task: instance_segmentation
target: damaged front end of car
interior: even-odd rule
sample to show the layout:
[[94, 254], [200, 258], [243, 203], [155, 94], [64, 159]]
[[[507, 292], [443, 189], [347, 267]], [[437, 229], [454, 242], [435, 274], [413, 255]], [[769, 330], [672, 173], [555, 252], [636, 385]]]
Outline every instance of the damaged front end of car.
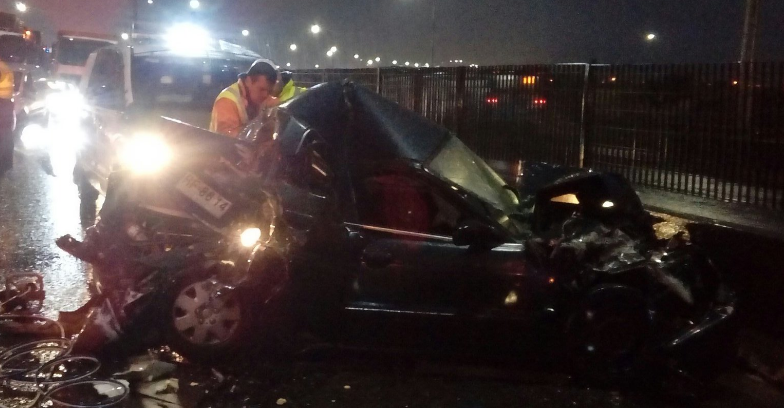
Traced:
[[[160, 138], [154, 142], [172, 152], [164, 163], [154, 163], [158, 170], [151, 174], [149, 165], [118, 166], [110, 177], [106, 200], [97, 223], [86, 231], [84, 240], [80, 242], [70, 236], [61, 237], [56, 243], [64, 251], [93, 265], [92, 300], [76, 313], [61, 313], [61, 320], [81, 332], [77, 345], [87, 350], [94, 350], [113, 340], [143, 331], [159, 331], [164, 340], [193, 357], [199, 358], [235, 348], [252, 324], [255, 306], [272, 300], [287, 281], [287, 266], [282, 257], [286, 244], [276, 240], [275, 225], [279, 211], [276, 199], [263, 189], [261, 177], [243, 168], [242, 143], [175, 122], [164, 121]], [[148, 159], [137, 155], [136, 159], [150, 164]]]
[[653, 229], [654, 218], [647, 212], [627, 181], [617, 175], [559, 168], [553, 173], [539, 165], [534, 165], [540, 174], [557, 174], [528, 199], [533, 205], [531, 218], [535, 237], [525, 243], [526, 255], [533, 264], [558, 276], [570, 310], [566, 330], [571, 351], [583, 365], [580, 370], [615, 374], [615, 378], [627, 376], [638, 366], [651, 366], [640, 361], [655, 362], [660, 367], [702, 376], [717, 372], [732, 362], [735, 333], [735, 294], [726, 284], [720, 272], [700, 249], [698, 244], [685, 238], [685, 231], [667, 239], [658, 239]]

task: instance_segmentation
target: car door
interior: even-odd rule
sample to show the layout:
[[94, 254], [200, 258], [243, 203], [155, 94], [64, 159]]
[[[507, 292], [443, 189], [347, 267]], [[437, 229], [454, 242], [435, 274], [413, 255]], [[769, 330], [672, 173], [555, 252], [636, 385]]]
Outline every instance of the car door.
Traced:
[[356, 308], [387, 310], [410, 314], [455, 316], [463, 303], [470, 253], [452, 243], [452, 234], [459, 219], [467, 217], [462, 209], [415, 172], [395, 172], [378, 172], [357, 182], [357, 195], [358, 223], [349, 223], [349, 227], [361, 237], [360, 263], [352, 285], [351, 307]]
[[482, 220], [481, 214], [475, 214], [459, 193], [417, 172], [386, 174], [382, 172], [357, 183], [356, 203], [359, 222], [347, 224], [362, 244], [356, 255], [360, 260], [351, 282], [346, 310], [362, 315], [374, 314], [375, 318], [365, 317], [366, 321], [386, 322], [374, 325], [380, 329], [415, 323], [416, 332], [405, 329], [389, 329], [387, 336], [398, 336], [393, 330], [427, 340], [437, 338], [459, 338], [466, 328], [478, 328], [474, 323], [494, 320], [529, 321], [552, 309], [548, 303], [552, 283], [546, 274], [527, 265], [521, 245], [512, 243], [495, 246], [491, 249], [472, 246], [457, 246], [451, 238], [456, 228], [469, 220]]
[[87, 127], [87, 142], [79, 160], [80, 165], [87, 175], [88, 179], [92, 185], [102, 192], [106, 192], [106, 185], [115, 157], [115, 140], [123, 129], [122, 123], [124, 110], [130, 97], [127, 87], [128, 65], [126, 59], [121, 51], [111, 46], [97, 51], [90, 56], [87, 65], [88, 73], [83, 80], [80, 88], [84, 94], [88, 103], [90, 112]]

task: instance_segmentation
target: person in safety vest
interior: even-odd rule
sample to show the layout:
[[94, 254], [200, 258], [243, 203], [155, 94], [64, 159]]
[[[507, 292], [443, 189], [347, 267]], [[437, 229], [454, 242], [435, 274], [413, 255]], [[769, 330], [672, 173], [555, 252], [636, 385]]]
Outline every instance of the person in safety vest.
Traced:
[[15, 118], [13, 97], [14, 87], [14, 73], [4, 62], [0, 61], [0, 177], [13, 167], [14, 136], [13, 132], [15, 125]]
[[293, 76], [292, 72], [286, 71], [281, 72], [272, 95], [278, 99], [278, 103], [283, 103], [308, 90], [306, 88], [296, 86], [292, 78]]
[[277, 105], [278, 101], [271, 95], [277, 81], [278, 73], [273, 62], [268, 60], [261, 59], [254, 62], [246, 73], [240, 74], [238, 81], [225, 89], [218, 95], [213, 106], [210, 125], [210, 130], [227, 136], [236, 137], [249, 121], [253, 119], [262, 109]]

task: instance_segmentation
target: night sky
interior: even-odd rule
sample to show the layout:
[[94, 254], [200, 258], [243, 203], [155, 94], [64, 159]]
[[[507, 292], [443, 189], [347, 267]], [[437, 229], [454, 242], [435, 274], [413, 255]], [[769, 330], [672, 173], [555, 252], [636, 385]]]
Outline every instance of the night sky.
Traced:
[[[602, 63], [673, 62], [722, 62], [738, 60], [745, 0], [436, 0], [436, 63], [444, 63], [455, 59], [480, 64], [579, 62], [595, 59]], [[425, 63], [429, 61], [431, 30], [431, 0], [201, 0], [201, 10], [193, 14], [188, 7], [188, 0], [154, 0], [153, 6], [139, 0], [140, 18], [147, 21], [197, 20], [225, 36], [237, 36], [242, 28], [248, 28], [253, 34], [242, 41], [265, 54], [268, 48], [279, 63], [303, 64], [317, 56], [324, 62], [326, 49], [335, 44], [339, 49], [337, 65], [354, 64], [353, 55], [359, 53], [363, 58], [379, 56], [387, 64], [394, 60]], [[28, 24], [43, 31], [49, 43], [57, 29], [75, 29], [117, 33], [128, 30], [131, 0], [26, 0], [30, 9], [24, 17]], [[758, 56], [759, 60], [784, 60], [784, 0], [762, 0], [763, 6]], [[307, 31], [312, 23], [319, 23], [325, 31], [316, 39]], [[292, 55], [287, 49], [293, 41], [300, 47], [298, 54]], [[644, 37], [649, 31], [659, 36], [655, 42], [647, 42]], [[12, 10], [13, 1], [0, 0], [4, 11]]]

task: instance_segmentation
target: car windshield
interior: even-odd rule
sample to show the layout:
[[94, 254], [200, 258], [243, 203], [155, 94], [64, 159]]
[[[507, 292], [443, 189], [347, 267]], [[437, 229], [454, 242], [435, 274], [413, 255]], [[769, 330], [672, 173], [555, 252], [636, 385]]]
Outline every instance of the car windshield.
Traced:
[[74, 66], [84, 66], [90, 54], [99, 48], [112, 44], [106, 41], [71, 38], [61, 38], [57, 46], [57, 51], [56, 58], [57, 62], [63, 65]]
[[474, 195], [493, 208], [500, 215], [507, 216], [518, 211], [519, 202], [514, 192], [508, 188], [506, 182], [488, 165], [456, 137], [452, 137], [426, 167], [438, 176], [451, 182]]

